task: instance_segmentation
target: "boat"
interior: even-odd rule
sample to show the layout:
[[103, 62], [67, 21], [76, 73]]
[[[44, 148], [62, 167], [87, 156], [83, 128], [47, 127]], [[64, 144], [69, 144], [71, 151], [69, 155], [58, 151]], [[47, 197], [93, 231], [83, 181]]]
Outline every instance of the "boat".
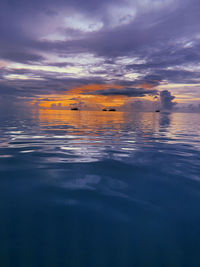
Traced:
[[160, 110], [155, 110], [155, 112], [160, 112]]
[[70, 109], [72, 110], [80, 110], [76, 107], [72, 108]]
[[116, 109], [112, 108], [110, 109], [108, 110], [110, 111], [116, 111]]
[[106, 111], [108, 110], [104, 108], [103, 110], [102, 108], [102, 111]]

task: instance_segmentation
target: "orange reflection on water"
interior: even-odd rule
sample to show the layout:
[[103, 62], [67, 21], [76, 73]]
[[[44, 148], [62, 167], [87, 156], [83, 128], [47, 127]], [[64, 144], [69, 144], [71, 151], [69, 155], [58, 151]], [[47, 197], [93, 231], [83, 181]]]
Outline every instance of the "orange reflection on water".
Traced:
[[35, 119], [38, 119], [40, 124], [41, 128], [45, 128], [45, 130], [51, 130], [60, 132], [60, 131], [68, 133], [70, 132], [74, 135], [87, 135], [94, 136], [110, 134], [110, 133], [115, 132], [115, 136], [119, 134], [123, 131], [130, 131], [131, 128], [135, 132], [136, 130], [142, 133], [143, 136], [150, 133], [157, 133], [159, 130], [159, 114], [154, 113], [136, 112], [121, 112], [117, 111], [115, 112], [93, 111], [83, 111], [61, 110], [50, 110], [39, 109], [35, 114]]
[[73, 131], [73, 135], [74, 134], [80, 135], [85, 133], [88, 135], [97, 135], [97, 132], [102, 132], [110, 129], [112, 131], [117, 131], [120, 129], [121, 125], [125, 123], [124, 116], [124, 112], [114, 112], [92, 111], [82, 111], [60, 110], [44, 110], [40, 109], [35, 114], [35, 118], [39, 119], [41, 126], [46, 128], [48, 125], [51, 129], [52, 125], [54, 127], [54, 131], [63, 129], [61, 130]]

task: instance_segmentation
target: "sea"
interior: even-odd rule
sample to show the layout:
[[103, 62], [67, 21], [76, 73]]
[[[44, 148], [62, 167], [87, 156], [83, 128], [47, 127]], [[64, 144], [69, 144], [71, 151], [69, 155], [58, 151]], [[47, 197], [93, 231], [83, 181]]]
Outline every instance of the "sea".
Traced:
[[0, 113], [0, 267], [7, 267], [188, 267], [200, 267], [200, 114], [191, 113], [149, 112], [123, 112], [52, 110], [35, 110], [26, 112]]

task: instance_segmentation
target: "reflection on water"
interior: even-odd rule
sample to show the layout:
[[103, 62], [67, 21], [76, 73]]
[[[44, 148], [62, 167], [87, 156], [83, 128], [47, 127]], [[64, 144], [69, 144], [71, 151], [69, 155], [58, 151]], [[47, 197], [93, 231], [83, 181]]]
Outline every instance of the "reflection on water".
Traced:
[[57, 110], [38, 110], [30, 114], [1, 116], [0, 141], [0, 181], [1, 199], [0, 204], [1, 234], [0, 257], [2, 266], [34, 266], [67, 266], [71, 267], [78, 266], [118, 266], [123, 267], [136, 266], [200, 266], [199, 254], [200, 244], [200, 217], [199, 213], [200, 189], [199, 179], [200, 167], [200, 127], [199, 114], [101, 112], [96, 112]]
[[[5, 127], [2, 138], [1, 147], [18, 148], [18, 153], [31, 153], [36, 156], [35, 160], [57, 162], [64, 161], [89, 162], [107, 158], [120, 160], [125, 157], [129, 157], [142, 149], [155, 150], [155, 144], [163, 145], [167, 143], [177, 145], [177, 143], [192, 145], [199, 149], [199, 135], [200, 131], [198, 121], [199, 119], [198, 114], [178, 114], [162, 113], [158, 114], [154, 113], [134, 113], [136, 114], [121, 112], [98, 112], [55, 110], [41, 110], [38, 112], [33, 112], [32, 118], [20, 123], [18, 126], [16, 121], [16, 127]], [[46, 157], [38, 157], [38, 153], [45, 153]], [[175, 149], [174, 153], [179, 153]]]
[[170, 113], [161, 113], [159, 117], [159, 125], [162, 127], [166, 127], [166, 128], [170, 126], [171, 118], [170, 119], [171, 115]]
[[53, 126], [57, 127], [67, 125], [84, 131], [90, 130], [94, 128], [100, 129], [103, 126], [107, 126], [111, 127], [111, 125], [115, 127], [118, 126], [119, 128], [120, 123], [124, 123], [124, 113], [120, 112], [116, 112], [114, 113], [110, 112], [105, 114], [106, 113], [91, 111], [85, 111], [51, 110], [39, 110], [39, 112], [35, 114], [35, 118], [39, 120], [41, 126]]

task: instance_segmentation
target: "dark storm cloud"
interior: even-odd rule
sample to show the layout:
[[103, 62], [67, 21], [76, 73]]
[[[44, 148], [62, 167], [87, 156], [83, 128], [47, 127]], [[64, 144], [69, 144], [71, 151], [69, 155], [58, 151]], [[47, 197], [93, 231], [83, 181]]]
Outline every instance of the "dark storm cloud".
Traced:
[[167, 80], [169, 82], [186, 83], [199, 83], [200, 81], [200, 73], [198, 72], [189, 71], [181, 70], [160, 70], [157, 72], [161, 79], [163, 80]]
[[176, 102], [172, 102], [175, 98], [176, 97], [170, 94], [172, 93], [167, 90], [162, 91], [160, 93], [160, 97], [161, 107], [162, 109], [171, 110], [174, 106], [175, 104], [176, 106]]
[[129, 71], [144, 73], [152, 73], [144, 78], [148, 80], [148, 77], [154, 77], [154, 80], [158, 81], [167, 80], [168, 82], [189, 83], [200, 83], [200, 74], [199, 70], [192, 70], [192, 68], [197, 66], [200, 60], [200, 43], [195, 43], [192, 47], [188, 48], [183, 48], [172, 46], [167, 47], [167, 48], [155, 53], [150, 54], [147, 59], [147, 63], [138, 64], [134, 64], [126, 65], [126, 70]]
[[[24, 25], [28, 20], [29, 22], [27, 26], [31, 28], [34, 27], [27, 18], [31, 15], [37, 19], [41, 15], [50, 16], [53, 20], [57, 10], [64, 8], [69, 9], [74, 8], [81, 12], [88, 14], [92, 11], [92, 16], [97, 17], [101, 17], [102, 21], [108, 21], [109, 17], [106, 13], [107, 8], [117, 1], [55, 1], [47, 0], [49, 1], [13, 1], [13, 4], [9, 4], [8, 1], [1, 2], [1, 13], [5, 13], [2, 19], [3, 24], [1, 31], [3, 32], [4, 40], [9, 42], [9, 46], [11, 40], [15, 41], [17, 45], [21, 44], [27, 47], [29, 45], [38, 49], [62, 50], [66, 52], [75, 52], [90, 51], [105, 56], [117, 56], [126, 54], [129, 52], [139, 52], [142, 54], [144, 48], [148, 50], [147, 46], [156, 44], [161, 46], [163, 41], [169, 40], [169, 38], [175, 38], [190, 35], [192, 30], [198, 30], [197, 23], [200, 23], [199, 12], [200, 6], [197, 1], [181, 1], [179, 6], [175, 10], [171, 8], [162, 10], [158, 13], [152, 12], [143, 15], [139, 9], [138, 14], [134, 22], [112, 29], [107, 29], [106, 24], [102, 30], [91, 34], [86, 34], [79, 41], [74, 40], [66, 42], [39, 42], [30, 34]], [[120, 4], [122, 8], [127, 3], [123, 1]], [[35, 27], [39, 27], [39, 23], [35, 20]]]
[[131, 64], [126, 66], [127, 71], [128, 70], [134, 70], [138, 71], [155, 69], [156, 70], [160, 68], [171, 67], [177, 66], [178, 65], [182, 65], [190, 63], [198, 63], [200, 59], [200, 55], [199, 51], [200, 47], [200, 43], [196, 43], [198, 44], [190, 44], [193, 46], [189, 48], [188, 47], [182, 48], [184, 47], [180, 47], [176, 44], [170, 45], [166, 48], [164, 48], [159, 51], [150, 53], [148, 57], [144, 55], [143, 59], [148, 59], [146, 63], [138, 64]]
[[1, 96], [9, 95], [12, 96], [12, 94], [17, 92], [19, 88], [18, 88], [15, 86], [9, 85], [3, 82], [0, 83], [0, 88]]
[[[10, 96], [24, 96], [28, 98], [30, 98], [38, 95], [42, 95], [58, 93], [65, 93], [72, 88], [78, 87], [91, 84], [91, 80], [92, 79], [76, 78], [70, 78], [56, 77], [56, 73], [52, 73], [48, 75], [44, 73], [45, 78], [43, 79], [34, 79], [30, 77], [30, 79], [26, 80], [13, 79], [8, 81], [5, 79], [0, 80], [0, 93], [1, 95]], [[102, 84], [105, 82], [104, 81], [98, 78], [92, 80], [95, 84]]]
[[[200, 40], [199, 35], [200, 15], [200, 2], [196, 0], [157, 1], [153, 0], [145, 1], [135, 1], [135, 18], [129, 21], [129, 14], [126, 14], [120, 18], [118, 24], [112, 25], [113, 18], [117, 19], [119, 14], [115, 13], [116, 6], [123, 13], [123, 8], [128, 6], [132, 1], [108, 0], [99, 1], [95, 0], [60, 0], [56, 1], [50, 0], [24, 0], [12, 1], [2, 0], [0, 4], [0, 33], [1, 37], [0, 48], [0, 59], [8, 61], [32, 65], [54, 66], [60, 68], [68, 66], [76, 66], [76, 62], [58, 62], [53, 59], [49, 63], [46, 59], [48, 53], [49, 58], [54, 54], [63, 59], [84, 53], [88, 53], [103, 58], [103, 63], [88, 63], [88, 76], [84, 78], [68, 77], [52, 71], [23, 69], [19, 70], [9, 69], [1, 71], [0, 77], [9, 88], [8, 92], [15, 94], [30, 96], [36, 94], [67, 90], [72, 87], [94, 83], [100, 83], [112, 82], [124, 86], [124, 90], [109, 89], [105, 92], [99, 90], [99, 94], [115, 95], [120, 93], [127, 96], [145, 96], [147, 91], [133, 87], [146, 82], [156, 88], [163, 81], [175, 83], [200, 83], [200, 72], [196, 67], [200, 59]], [[102, 22], [102, 27], [94, 31], [88, 32], [82, 28], [78, 29], [61, 24], [51, 29], [58, 19], [59, 14], [66, 11], [66, 17], [73, 13], [77, 13], [87, 18]], [[6, 82], [6, 74], [26, 74], [31, 77], [29, 81], [14, 80]], [[67, 39], [65, 40], [49, 40], [42, 31], [50, 33], [56, 31]], [[117, 63], [118, 57], [125, 57], [131, 59], [137, 58], [134, 63]], [[136, 72], [140, 74], [139, 78], [130, 80], [123, 77], [127, 72], [132, 73]], [[157, 90], [148, 90], [149, 94], [156, 94]], [[153, 8], [155, 3], [160, 4], [160, 8]], [[92, 69], [99, 66], [103, 69]], [[109, 9], [113, 12], [111, 16]]]
[[27, 64], [40, 62], [45, 58], [41, 56], [40, 55], [34, 54], [24, 52], [16, 51], [18, 52], [12, 51], [7, 51], [9, 52], [5, 52], [0, 55], [2, 59], [4, 59], [15, 62], [23, 63]]
[[183, 70], [173, 69], [175, 70], [164, 69], [160, 68], [159, 70], [152, 70], [151, 73], [153, 74], [145, 76], [144, 76], [141, 82], [143, 81], [144, 82], [157, 86], [161, 83], [160, 82], [164, 80], [168, 82], [174, 83], [178, 83], [182, 84], [187, 83], [193, 84], [200, 83], [200, 72], [195, 71]]
[[61, 67], [74, 66], [74, 64], [73, 63], [59, 62], [56, 62], [52, 63], [44, 64], [50, 66]]
[[158, 91], [156, 90], [148, 90], [141, 88], [124, 88], [120, 89], [111, 88], [107, 89], [97, 90], [95, 92], [83, 93], [86, 94], [92, 94], [97, 95], [112, 96], [117, 95], [131, 97], [143, 97], [147, 95], [154, 95], [158, 94]]
[[[180, 45], [176, 42], [181, 38], [194, 38], [193, 34], [198, 32], [198, 23], [200, 23], [199, 11], [200, 7], [195, 1], [182, 1], [180, 6], [178, 6], [176, 10], [166, 9], [157, 14], [153, 12], [149, 14], [141, 14], [139, 13], [135, 20], [127, 25], [123, 25], [112, 29], [105, 27], [98, 32], [86, 34], [78, 40], [72, 40], [65, 42], [56, 42], [52, 43], [46, 42], [41, 42], [36, 45], [42, 49], [59, 50], [68, 53], [74, 53], [90, 51], [98, 55], [107, 57], [120, 56], [135, 53], [142, 57], [152, 55], [155, 50], [156, 54], [159, 49], [161, 50], [166, 49], [166, 45], [173, 51]], [[191, 2], [196, 3], [195, 8], [193, 7]]]

